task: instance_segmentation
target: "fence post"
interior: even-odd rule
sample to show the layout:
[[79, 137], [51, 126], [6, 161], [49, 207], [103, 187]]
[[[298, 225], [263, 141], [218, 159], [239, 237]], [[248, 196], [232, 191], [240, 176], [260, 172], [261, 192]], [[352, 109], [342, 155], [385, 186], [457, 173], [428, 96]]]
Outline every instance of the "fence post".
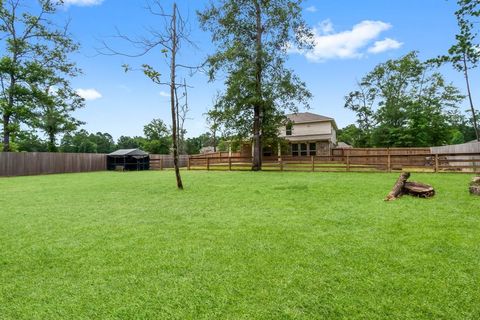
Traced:
[[160, 162], [159, 169], [162, 170], [163, 170], [163, 157], [160, 158]]
[[228, 158], [228, 163], [229, 171], [233, 170], [232, 169], [232, 164], [231, 157]]
[[435, 172], [438, 173], [439, 171], [439, 161], [438, 154], [435, 154]]
[[391, 172], [391, 159], [390, 148], [387, 148], [387, 171], [390, 172]]
[[313, 156], [311, 156], [311, 171], [314, 172], [315, 170], [315, 157]]
[[283, 160], [281, 156], [279, 159], [280, 171], [283, 171]]
[[207, 166], [207, 171], [211, 170], [210, 169], [210, 158], [208, 157], [206, 158]]
[[187, 161], [187, 169], [190, 170], [191, 170], [191, 158], [192, 157], [188, 156]]
[[346, 158], [347, 172], [350, 172], [350, 153], [349, 151], [345, 152], [347, 153]]

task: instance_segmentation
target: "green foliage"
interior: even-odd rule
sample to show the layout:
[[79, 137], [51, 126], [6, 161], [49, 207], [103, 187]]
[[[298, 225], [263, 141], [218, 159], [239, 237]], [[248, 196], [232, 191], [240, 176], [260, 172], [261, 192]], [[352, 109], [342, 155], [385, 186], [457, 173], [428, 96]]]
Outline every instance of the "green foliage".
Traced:
[[135, 136], [136, 137], [122, 136], [117, 140], [117, 148], [120, 149], [129, 149], [142, 148], [146, 141], [147, 140], [143, 137]]
[[370, 137], [365, 136], [362, 131], [362, 130], [358, 128], [353, 124], [351, 124], [342, 129], [337, 130], [337, 140], [343, 142], [344, 142], [352, 146], [359, 147], [364, 147], [370, 144], [369, 141]]
[[170, 149], [172, 145], [171, 134], [164, 122], [160, 119], [153, 119], [150, 123], [144, 126], [144, 133], [146, 140], [142, 143], [142, 148], [146, 151], [153, 154], [170, 154]]
[[189, 155], [195, 155], [200, 153], [200, 149], [202, 148], [202, 142], [200, 138], [198, 137], [195, 137], [191, 138], [187, 138], [185, 142], [185, 152]]
[[122, 173], [108, 172], [0, 179], [0, 253], [0, 314], [2, 319], [265, 319], [349, 319], [353, 320], [422, 319], [474, 320], [480, 315], [479, 287], [480, 199], [468, 195], [469, 176], [461, 174], [415, 174], [412, 179], [432, 184], [439, 193], [429, 200], [408, 197], [389, 203], [382, 201], [399, 175], [384, 173], [320, 173], [182, 172], [188, 186], [182, 194], [171, 187], [172, 171]]
[[211, 135], [209, 132], [202, 134], [198, 137], [188, 138], [185, 143], [186, 143], [185, 150], [187, 154], [199, 154], [201, 149], [204, 147], [214, 147], [216, 143], [213, 138], [212, 133]]
[[49, 147], [48, 143], [39, 138], [34, 132], [28, 131], [20, 131], [12, 138], [12, 143], [15, 147], [14, 151], [25, 152], [45, 152], [49, 151]]
[[79, 153], [109, 153], [113, 152], [116, 148], [115, 144], [111, 135], [107, 133], [98, 132], [95, 134], [89, 134], [86, 130], [81, 130], [74, 133], [68, 133], [64, 135], [61, 142], [60, 149], [62, 152]]
[[0, 114], [3, 120], [2, 124], [4, 151], [9, 151], [10, 136], [18, 131], [17, 124], [21, 123], [44, 131], [49, 138], [49, 150], [55, 149], [55, 136], [60, 133], [67, 132], [75, 129], [79, 122], [70, 116], [71, 111], [83, 106], [83, 100], [70, 87], [69, 79], [78, 75], [80, 71], [73, 62], [68, 60], [68, 55], [78, 50], [78, 45], [73, 41], [66, 28], [58, 28], [52, 20], [60, 1], [39, 0], [33, 6], [27, 5], [27, 0], [13, 1], [0, 1], [0, 34], [1, 44], [4, 49], [0, 57], [0, 80], [2, 84], [0, 91]]
[[215, 140], [212, 135], [208, 132], [200, 135], [196, 137], [187, 138], [184, 142], [183, 149], [185, 153], [185, 154], [194, 155], [199, 154], [202, 148], [207, 147], [212, 147], [216, 144], [218, 144], [218, 140], [215, 144]]
[[367, 74], [358, 85], [358, 89], [346, 96], [345, 107], [356, 113], [358, 126], [357, 139], [354, 143], [355, 146], [367, 147], [371, 146], [380, 147], [421, 147], [447, 144], [451, 139], [451, 128], [457, 124], [462, 117], [458, 110], [458, 106], [464, 99], [457, 88], [445, 81], [442, 75], [435, 70], [431, 65], [423, 63], [418, 59], [416, 52], [412, 52], [398, 59], [390, 60], [375, 67], [373, 71]]
[[144, 126], [144, 134], [147, 140], [160, 140], [166, 138], [170, 133], [167, 127], [163, 121], [164, 120], [158, 119], [153, 119], [150, 123]]

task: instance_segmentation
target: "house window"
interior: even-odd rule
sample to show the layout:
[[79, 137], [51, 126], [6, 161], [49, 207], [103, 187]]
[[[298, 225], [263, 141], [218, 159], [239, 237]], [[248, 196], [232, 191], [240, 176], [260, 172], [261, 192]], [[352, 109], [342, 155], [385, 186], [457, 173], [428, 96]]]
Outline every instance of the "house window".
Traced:
[[299, 145], [297, 144], [292, 144], [292, 156], [298, 156], [299, 154]]
[[309, 152], [310, 156], [316, 156], [316, 143], [309, 143]]
[[291, 123], [289, 123], [288, 125], [287, 123], [286, 130], [286, 134], [287, 136], [291, 136], [292, 134], [292, 127], [293, 127]]
[[305, 143], [301, 143], [300, 146], [301, 156], [306, 156], [308, 155], [307, 148], [307, 144]]
[[268, 147], [264, 147], [263, 152], [263, 156], [268, 157], [272, 156], [273, 152], [273, 148], [270, 146], [266, 146]]

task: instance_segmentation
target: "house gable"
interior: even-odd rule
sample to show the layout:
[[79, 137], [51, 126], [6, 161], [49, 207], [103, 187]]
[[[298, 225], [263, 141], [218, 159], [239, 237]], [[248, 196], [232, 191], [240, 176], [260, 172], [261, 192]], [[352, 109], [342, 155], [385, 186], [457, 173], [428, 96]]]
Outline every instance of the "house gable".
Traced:
[[287, 130], [287, 126], [282, 126], [279, 130], [279, 135], [280, 137], [290, 141], [328, 141], [336, 145], [336, 133], [337, 127], [334, 119], [320, 115], [307, 112], [305, 113], [299, 113], [287, 115], [288, 120], [291, 121], [291, 126], [288, 127], [292, 130]]

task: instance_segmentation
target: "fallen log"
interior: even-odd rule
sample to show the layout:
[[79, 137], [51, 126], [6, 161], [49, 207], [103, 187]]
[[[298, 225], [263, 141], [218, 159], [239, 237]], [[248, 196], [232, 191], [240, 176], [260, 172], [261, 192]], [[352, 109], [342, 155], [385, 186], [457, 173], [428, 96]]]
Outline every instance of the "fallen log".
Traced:
[[385, 199], [385, 201], [391, 201], [395, 200], [402, 195], [404, 191], [404, 187], [405, 183], [408, 179], [410, 177], [410, 173], [409, 172], [405, 172], [400, 175], [392, 189]]
[[427, 184], [411, 181], [413, 182], [405, 182], [404, 187], [404, 193], [409, 195], [423, 198], [427, 198], [432, 197], [435, 195], [435, 191], [433, 187]]

